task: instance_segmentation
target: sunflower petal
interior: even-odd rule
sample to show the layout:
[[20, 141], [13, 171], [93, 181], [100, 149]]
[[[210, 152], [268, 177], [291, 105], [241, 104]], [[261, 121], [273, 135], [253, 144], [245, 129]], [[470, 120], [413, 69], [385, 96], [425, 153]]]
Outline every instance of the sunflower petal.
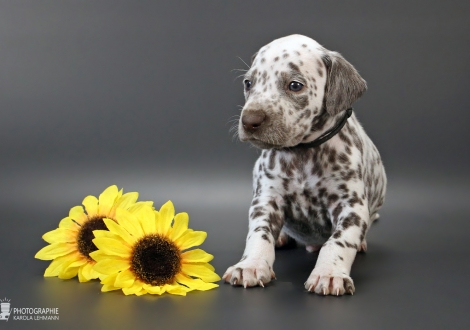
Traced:
[[165, 284], [164, 287], [165, 291], [171, 294], [186, 296], [187, 291], [188, 292], [192, 290], [188, 288], [180, 285], [178, 284], [173, 285], [171, 284]]
[[136, 212], [142, 208], [143, 207], [148, 206], [153, 207], [153, 202], [149, 201], [140, 201], [142, 202], [138, 202], [128, 208], [128, 211], [132, 213]]
[[[94, 264], [92, 263], [86, 263], [86, 264], [81, 267], [80, 266], [79, 275], [81, 272], [82, 277], [85, 281], [85, 282], [98, 277], [93, 270]], [[79, 279], [80, 281], [80, 276]]]
[[102, 278], [100, 283], [103, 284], [112, 285], [114, 286], [115, 281], [118, 274], [119, 273], [113, 273], [113, 274], [106, 276]]
[[175, 241], [175, 242], [181, 250], [184, 250], [190, 248], [194, 246], [197, 246], [203, 243], [207, 236], [207, 233], [202, 231], [192, 231], [186, 233]]
[[204, 291], [210, 290], [215, 288], [219, 287], [219, 285], [214, 283], [208, 283], [201, 281], [203, 280], [198, 280], [198, 281], [202, 282], [198, 288], [197, 289], [197, 290]]
[[116, 210], [116, 218], [119, 224], [130, 234], [135, 237], [140, 237], [144, 234], [141, 227], [138, 223], [138, 221], [135, 215], [129, 211], [120, 208]]
[[60, 272], [66, 268], [72, 263], [77, 260], [81, 259], [83, 257], [77, 252], [73, 252], [66, 255], [59, 257], [55, 258], [46, 269], [44, 275], [44, 277], [49, 277], [58, 276]]
[[68, 267], [79, 267], [84, 265], [88, 263], [89, 262], [86, 258], [82, 256], [83, 257], [81, 257], [74, 261], [70, 264], [69, 265]]
[[124, 227], [118, 224], [114, 221], [110, 219], [104, 218], [106, 219], [103, 219], [109, 231], [117, 235], [123, 239], [126, 242], [131, 245], [132, 245], [136, 242], [136, 238], [129, 234], [129, 232], [124, 229]]
[[104, 215], [108, 215], [110, 212], [112, 208], [119, 193], [118, 189], [116, 185], [113, 185], [107, 188], [100, 194], [99, 199], [98, 213]]
[[56, 229], [48, 232], [43, 235], [42, 237], [46, 242], [51, 243], [68, 242], [72, 242], [76, 241], [76, 232], [65, 228], [58, 228]]
[[53, 243], [43, 248], [39, 251], [36, 253], [35, 258], [43, 260], [51, 260], [61, 256], [63, 256], [71, 252], [76, 251], [76, 247], [74, 244], [66, 243]]
[[120, 208], [127, 209], [132, 205], [135, 204], [138, 198], [139, 194], [136, 192], [130, 192], [123, 195], [116, 201], [115, 206], [116, 208]]
[[165, 291], [159, 286], [153, 286], [148, 284], [144, 284], [143, 287], [144, 291], [145, 289], [147, 293], [151, 294], [155, 294], [160, 295], [164, 293]]
[[99, 276], [104, 276], [104, 274], [102, 274], [94, 270], [93, 266], [90, 271], [90, 278], [93, 279], [97, 279], [101, 277]]
[[125, 244], [124, 240], [122, 240], [122, 238], [114, 233], [111, 232], [107, 230], [94, 230], [93, 233], [96, 239], [97, 238], [109, 238], [114, 239], [118, 241], [122, 242], [122, 244]]
[[163, 235], [166, 235], [171, 226], [171, 224], [173, 220], [175, 215], [175, 211], [173, 203], [170, 201], [168, 201], [161, 207], [159, 212], [160, 216], [160, 218], [157, 224], [157, 232]]
[[71, 208], [69, 212], [69, 217], [79, 224], [83, 224], [87, 219], [87, 215], [84, 212], [83, 206], [76, 206], [72, 208]]
[[98, 278], [98, 276], [99, 274], [92, 269], [94, 264], [89, 262], [85, 264], [84, 264], [79, 268], [78, 273], [79, 282], [87, 282], [91, 280], [92, 279]]
[[96, 216], [98, 213], [98, 200], [95, 196], [89, 195], [90, 196], [85, 197], [83, 201], [82, 200], [82, 205], [84, 205], [85, 209], [87, 214], [90, 218]]
[[186, 276], [182, 274], [177, 274], [176, 278], [175, 279], [177, 282], [182, 284], [188, 287], [193, 290], [199, 290], [204, 291], [209, 290], [213, 288], [218, 287], [218, 285], [213, 283], [207, 283], [199, 279]]
[[204, 250], [200, 249], [196, 249], [188, 251], [182, 253], [181, 258], [182, 256], [182, 262], [185, 263], [205, 262], [209, 262], [210, 261], [214, 258], [213, 255], [206, 253]]
[[183, 212], [175, 215], [173, 227], [171, 233], [171, 238], [174, 240], [178, 239], [181, 236], [185, 233], [188, 228], [189, 217], [187, 213]]
[[206, 282], [213, 282], [218, 281], [221, 279], [220, 278], [215, 272], [211, 270], [203, 264], [182, 264], [182, 272], [187, 275], [196, 277]]
[[128, 288], [122, 288], [122, 290], [125, 295], [129, 295], [134, 294], [142, 289], [143, 285], [143, 283], [139, 281], [135, 281], [133, 285], [134, 286], [132, 286]]
[[110, 259], [106, 260], [98, 261], [93, 268], [96, 272], [107, 275], [110, 275], [116, 272], [123, 271], [129, 268], [130, 266], [128, 261], [122, 260], [117, 260]]
[[136, 279], [135, 275], [128, 269], [119, 273], [116, 278], [114, 285], [119, 287], [126, 288], [132, 287]]
[[66, 268], [59, 273], [58, 276], [61, 279], [69, 279], [74, 277], [77, 276], [78, 271], [79, 267], [70, 267]]
[[109, 285], [105, 284], [107, 285], [103, 285], [101, 289], [101, 292], [107, 292], [117, 290], [121, 289], [118, 287], [114, 287], [113, 285]]
[[123, 257], [127, 257], [130, 255], [131, 251], [130, 247], [120, 241], [110, 238], [103, 237], [99, 237], [92, 240], [95, 245], [102, 251], [107, 254], [113, 255], [117, 255]]
[[94, 260], [97, 261], [101, 261], [106, 259], [121, 260], [127, 260], [127, 258], [115, 255], [109, 255], [100, 250], [97, 250], [90, 253], [89, 252], [89, 256]]
[[135, 213], [142, 227], [144, 233], [147, 234], [154, 234], [158, 225], [156, 225], [156, 216], [153, 209], [151, 207], [147, 206], [146, 207], [142, 207], [140, 210]]
[[212, 271], [215, 271], [215, 269], [211, 264], [207, 263], [202, 263], [200, 264]]
[[147, 292], [143, 287], [142, 289], [134, 294], [137, 296], [141, 296], [147, 294]]
[[76, 231], [80, 228], [80, 225], [72, 220], [70, 217], [65, 217], [60, 221], [58, 226], [59, 228], [68, 229]]

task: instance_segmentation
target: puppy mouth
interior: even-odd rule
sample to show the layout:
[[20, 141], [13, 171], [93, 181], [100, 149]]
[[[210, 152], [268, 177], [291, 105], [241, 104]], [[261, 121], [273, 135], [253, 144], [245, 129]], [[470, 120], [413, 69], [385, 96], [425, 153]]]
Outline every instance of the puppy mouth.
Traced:
[[274, 148], [278, 149], [286, 147], [285, 142], [285, 137], [282, 133], [283, 129], [275, 128], [270, 124], [262, 127], [252, 132], [247, 131], [241, 124], [239, 127], [239, 138], [241, 142], [249, 142], [256, 147], [263, 149], [270, 149]]
[[242, 142], [249, 142], [255, 146], [261, 149], [277, 149], [284, 148], [284, 146], [283, 145], [271, 143], [260, 140], [256, 138], [250, 138], [248, 139], [242, 140]]

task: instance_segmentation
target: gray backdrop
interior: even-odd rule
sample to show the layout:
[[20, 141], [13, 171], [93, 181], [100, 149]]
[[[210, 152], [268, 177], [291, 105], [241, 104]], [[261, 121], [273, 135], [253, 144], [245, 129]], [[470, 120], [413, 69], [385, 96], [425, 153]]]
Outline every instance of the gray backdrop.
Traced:
[[[467, 233], [469, 229], [469, 155], [470, 2], [466, 1], [170, 1], [14, 1], [0, 1], [0, 206], [2, 211], [0, 231], [0, 294], [17, 307], [59, 307], [61, 321], [0, 321], [1, 328], [218, 328], [310, 328], [327, 329], [468, 328], [469, 265]], [[357, 68], [368, 83], [369, 90], [355, 106], [356, 113], [383, 156], [389, 178], [388, 196], [379, 222], [369, 232], [369, 253], [358, 255], [352, 271], [357, 293], [352, 297], [321, 297], [304, 292], [303, 284], [314, 265], [317, 255], [296, 249], [278, 251], [275, 269], [278, 279], [268, 287], [245, 290], [222, 284], [218, 289], [204, 293], [192, 293], [185, 297], [127, 297], [117, 292], [101, 295], [98, 282], [82, 284], [75, 280], [43, 279], [42, 274], [48, 263], [32, 258], [43, 245], [42, 234], [55, 228], [63, 217], [88, 194], [96, 195], [111, 184], [141, 193], [141, 199], [154, 201], [158, 206], [171, 198], [177, 211], [188, 211], [193, 229], [208, 231], [208, 238], [202, 247], [216, 256], [213, 263], [220, 275], [241, 257], [247, 228], [247, 212], [251, 195], [251, 169], [259, 151], [235, 140], [229, 130], [243, 103], [241, 79], [237, 77], [255, 51], [273, 39], [295, 33], [309, 35], [329, 49], [339, 51]]]

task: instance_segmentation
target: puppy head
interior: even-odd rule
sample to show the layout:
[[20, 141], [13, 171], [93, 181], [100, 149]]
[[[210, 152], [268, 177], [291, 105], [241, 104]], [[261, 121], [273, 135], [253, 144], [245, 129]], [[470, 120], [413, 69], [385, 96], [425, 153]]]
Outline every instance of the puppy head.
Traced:
[[294, 146], [302, 142], [308, 141], [317, 129], [318, 123], [347, 109], [359, 98], [366, 89], [366, 83], [350, 63], [345, 60], [341, 55], [335, 52], [328, 51], [315, 41], [307, 37], [299, 35], [293, 35], [278, 39], [263, 47], [254, 55], [251, 67], [245, 75], [243, 83], [246, 103], [243, 108], [239, 124], [239, 136], [241, 141], [248, 141], [260, 148], [278, 148]]

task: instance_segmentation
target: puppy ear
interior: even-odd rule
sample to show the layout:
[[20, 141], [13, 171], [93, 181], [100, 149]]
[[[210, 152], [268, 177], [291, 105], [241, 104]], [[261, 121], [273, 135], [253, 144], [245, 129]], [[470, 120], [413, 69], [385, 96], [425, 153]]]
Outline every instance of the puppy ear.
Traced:
[[361, 77], [355, 68], [338, 53], [329, 51], [330, 52], [321, 57], [327, 69], [327, 77], [325, 91], [325, 98], [324, 102], [327, 112], [331, 115], [335, 115], [347, 109], [366, 91], [367, 87], [366, 81]]
[[251, 65], [252, 65], [255, 59], [258, 54], [258, 51], [254, 53], [251, 58]]

